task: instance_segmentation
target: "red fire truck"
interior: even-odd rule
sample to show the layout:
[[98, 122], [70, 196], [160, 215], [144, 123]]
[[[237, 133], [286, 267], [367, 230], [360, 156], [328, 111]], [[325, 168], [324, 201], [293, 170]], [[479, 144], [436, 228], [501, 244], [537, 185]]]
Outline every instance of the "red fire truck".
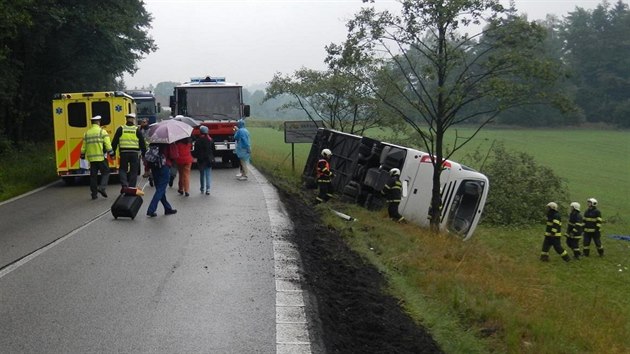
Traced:
[[[243, 104], [242, 86], [234, 83], [227, 83], [224, 77], [205, 76], [194, 78], [187, 82], [175, 87], [173, 96], [170, 96], [171, 115], [183, 115], [201, 121], [203, 125], [208, 127], [210, 136], [213, 138], [215, 146], [215, 157], [221, 157], [223, 164], [231, 164], [234, 168], [240, 164], [235, 154], [235, 143], [233, 138], [234, 130], [238, 120], [250, 116], [250, 106]], [[193, 135], [199, 135], [199, 128], [194, 128]]]

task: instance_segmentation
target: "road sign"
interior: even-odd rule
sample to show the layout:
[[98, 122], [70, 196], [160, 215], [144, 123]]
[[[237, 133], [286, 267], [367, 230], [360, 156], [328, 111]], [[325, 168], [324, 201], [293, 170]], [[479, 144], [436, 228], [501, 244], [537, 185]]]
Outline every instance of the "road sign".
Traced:
[[324, 127], [323, 121], [309, 121], [285, 121], [284, 124], [285, 139], [285, 143], [312, 143], [315, 136], [319, 127]]

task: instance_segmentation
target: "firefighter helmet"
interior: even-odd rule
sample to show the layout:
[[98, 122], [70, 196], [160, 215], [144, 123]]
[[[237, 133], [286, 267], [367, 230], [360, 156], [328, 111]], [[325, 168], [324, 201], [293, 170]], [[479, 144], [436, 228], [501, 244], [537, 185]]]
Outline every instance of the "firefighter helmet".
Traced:
[[557, 210], [558, 208], [558, 207], [557, 203], [553, 202], [549, 202], [547, 205], [547, 207], [552, 208], [550, 209]]
[[598, 203], [596, 199], [594, 198], [590, 198], [586, 201], [589, 203], [591, 203], [592, 206], [597, 206]]
[[576, 210], [579, 211], [580, 211], [581, 206], [580, 205], [578, 202], [572, 202], [571, 204], [570, 202], [570, 207], [571, 207]]
[[332, 154], [331, 150], [330, 150], [326, 148], [321, 151], [321, 155], [326, 158], [330, 158], [328, 157], [332, 156]]
[[392, 168], [389, 172], [391, 176], [400, 176], [400, 170], [397, 168]]

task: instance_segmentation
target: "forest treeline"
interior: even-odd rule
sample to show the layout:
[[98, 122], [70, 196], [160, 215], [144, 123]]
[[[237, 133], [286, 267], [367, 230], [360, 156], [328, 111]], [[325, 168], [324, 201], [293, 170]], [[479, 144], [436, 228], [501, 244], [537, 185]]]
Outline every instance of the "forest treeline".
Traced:
[[[139, 60], [158, 49], [150, 35], [151, 17], [140, 0], [114, 0], [103, 2], [91, 2], [71, 0], [17, 0], [9, 2], [0, 0], [0, 140], [16, 143], [31, 140], [52, 139], [51, 100], [54, 93], [126, 89], [122, 74], [136, 72]], [[578, 7], [561, 18], [550, 14], [544, 21], [536, 21], [548, 31], [541, 54], [561, 63], [566, 73], [555, 89], [569, 97], [573, 104], [573, 109], [561, 111], [550, 105], [529, 105], [511, 109], [502, 113], [494, 122], [501, 124], [525, 126], [566, 126], [587, 123], [599, 123], [627, 128], [630, 123], [630, 44], [627, 39], [630, 28], [630, 9], [622, 0], [612, 4], [604, 1], [591, 11]], [[299, 119], [305, 117], [299, 110], [278, 111], [291, 97], [285, 96], [265, 100], [265, 89], [245, 90], [245, 102], [251, 105], [253, 116], [264, 118]], [[157, 94], [165, 95], [172, 83], [159, 83], [155, 88]]]

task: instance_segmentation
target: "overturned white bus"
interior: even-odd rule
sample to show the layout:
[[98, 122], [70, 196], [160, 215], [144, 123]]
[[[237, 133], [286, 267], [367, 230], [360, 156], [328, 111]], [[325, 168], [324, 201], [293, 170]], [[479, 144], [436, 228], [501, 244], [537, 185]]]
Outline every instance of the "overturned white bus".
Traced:
[[[373, 210], [379, 209], [385, 204], [380, 192], [388, 180], [390, 168], [398, 168], [401, 172], [400, 179], [403, 186], [403, 195], [398, 211], [408, 220], [424, 227], [429, 225], [428, 217], [431, 199], [433, 167], [430, 154], [417, 150], [395, 145], [369, 138], [327, 129], [319, 129], [312, 145], [303, 173], [303, 178], [307, 185], [315, 188], [316, 165], [322, 149], [329, 148], [333, 154], [330, 163], [334, 177], [332, 181], [333, 188], [345, 201], [353, 202]], [[488, 178], [481, 173], [458, 163], [448, 160], [443, 163], [444, 169], [441, 174], [441, 196], [442, 204], [440, 225], [441, 229], [457, 235], [466, 241], [471, 237], [480, 219], [487, 196], [489, 187]]]

